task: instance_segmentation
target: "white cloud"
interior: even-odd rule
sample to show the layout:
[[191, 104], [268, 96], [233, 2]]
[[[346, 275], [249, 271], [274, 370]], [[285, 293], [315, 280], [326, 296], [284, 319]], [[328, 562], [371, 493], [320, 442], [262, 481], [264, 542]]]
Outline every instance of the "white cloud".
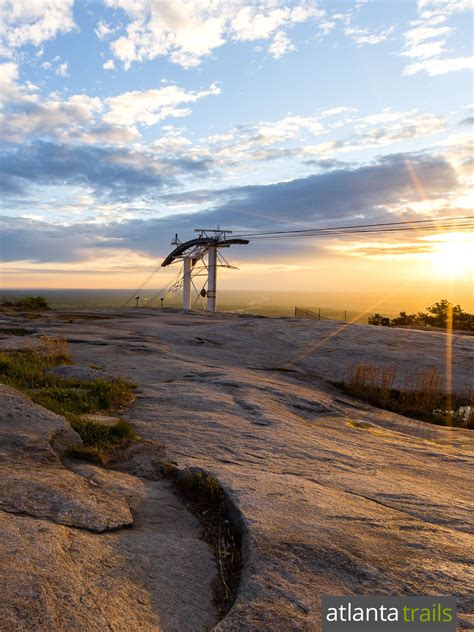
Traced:
[[471, 0], [418, 0], [418, 9], [422, 17], [430, 18], [439, 15], [443, 15], [443, 16], [466, 11], [472, 10], [472, 4]]
[[21, 93], [16, 83], [19, 75], [18, 67], [16, 63], [10, 62], [0, 64], [0, 102], [17, 101]]
[[221, 143], [230, 141], [234, 139], [234, 134], [231, 132], [227, 133], [219, 134], [212, 135], [207, 138], [207, 141], [212, 144], [217, 143]]
[[268, 49], [269, 53], [276, 59], [278, 59], [287, 53], [296, 50], [294, 45], [291, 42], [286, 34], [282, 31], [278, 31], [275, 35], [273, 41]]
[[104, 39], [108, 36], [114, 33], [114, 32], [118, 29], [111, 26], [105, 22], [104, 21], [100, 21], [97, 25], [97, 27], [94, 32], [99, 39]]
[[28, 44], [39, 46], [45, 41], [54, 37], [58, 34], [69, 31], [75, 27], [72, 12], [74, 0], [2, 0], [0, 7], [0, 54], [10, 57], [12, 49]]
[[445, 41], [443, 40], [438, 40], [431, 42], [427, 42], [421, 43], [411, 46], [402, 52], [401, 55], [412, 58], [428, 58], [438, 56], [445, 52], [445, 47], [444, 49]]
[[[168, 118], [188, 116], [191, 112], [190, 105], [208, 96], [220, 94], [220, 89], [216, 84], [212, 84], [206, 89], [198, 91], [188, 91], [176, 85], [168, 85], [156, 90], [126, 92], [103, 100], [85, 95], [73, 95], [66, 99], [57, 91], [40, 97], [36, 86], [30, 82], [22, 84], [18, 82], [19, 72], [16, 63], [8, 62], [0, 65], [0, 125], [3, 137], [6, 141], [19, 143], [37, 138], [58, 140], [64, 142], [74, 142], [109, 144], [124, 144], [139, 140], [140, 136], [137, 126], [151, 126]], [[58, 67], [59, 72], [67, 72], [67, 62]], [[175, 133], [169, 126], [166, 133]]]
[[329, 21], [326, 21], [320, 22], [318, 26], [320, 31], [321, 31], [322, 35], [326, 35], [332, 31], [336, 26], [336, 22], [327, 20]]
[[403, 70], [403, 74], [408, 76], [413, 75], [421, 71], [424, 71], [431, 76], [444, 74], [455, 71], [470, 70], [474, 70], [474, 57], [460, 57], [456, 58], [448, 58], [446, 59], [434, 58], [414, 63], [409, 65]]
[[176, 154], [180, 152], [185, 148], [189, 147], [192, 143], [188, 139], [181, 135], [172, 134], [168, 134], [157, 139], [152, 143], [152, 146], [157, 152], [169, 155], [172, 154]]
[[105, 70], [115, 70], [115, 64], [112, 58], [102, 65], [102, 68]]
[[292, 2], [287, 6], [280, 0], [259, 0], [247, 6], [240, 0], [229, 2], [225, 0], [175, 0], [168, 2], [157, 0], [105, 0], [108, 7], [123, 9], [130, 19], [126, 33], [112, 43], [111, 50], [127, 69], [135, 62], [154, 59], [159, 56], [165, 56], [172, 62], [187, 68], [198, 65], [216, 48], [228, 41], [250, 41], [272, 39], [270, 54], [279, 56], [292, 49], [285, 30], [306, 20], [324, 18], [325, 12], [319, 9], [313, 0], [301, 0], [296, 5]]
[[189, 107], [181, 107], [185, 104], [193, 103], [209, 95], [217, 95], [221, 92], [217, 84], [212, 84], [207, 90], [195, 91], [188, 91], [175, 85], [171, 85], [158, 89], [153, 89], [145, 91], [133, 91], [124, 93], [114, 97], [108, 98], [104, 101], [109, 110], [104, 117], [104, 122], [111, 124], [124, 125], [136, 124], [151, 126], [167, 118], [174, 117], [181, 117], [189, 115], [191, 111]]
[[55, 74], [59, 76], [64, 78], [69, 77], [68, 72], [68, 62], [63, 62], [63, 63], [59, 65], [55, 71]]
[[261, 123], [256, 129], [255, 137], [258, 143], [262, 145], [272, 144], [276, 142], [284, 142], [297, 137], [303, 130], [313, 135], [320, 135], [324, 130], [322, 125], [315, 117], [293, 116], [288, 116], [275, 122], [269, 123]]
[[359, 151], [374, 147], [391, 145], [397, 143], [431, 135], [446, 130], [446, 121], [443, 117], [439, 117], [431, 114], [416, 114], [416, 110], [405, 112], [397, 112], [386, 109], [380, 113], [367, 116], [359, 121], [355, 126], [356, 134], [339, 141], [330, 141], [316, 145], [308, 145], [301, 150], [303, 154], [309, 156], [334, 155], [340, 153]]
[[389, 36], [393, 33], [394, 27], [392, 26], [387, 29], [375, 32], [370, 32], [369, 29], [356, 27], [347, 27], [344, 31], [344, 33], [352, 38], [358, 46], [367, 45], [375, 45], [387, 40]]
[[123, 145], [140, 140], [140, 135], [137, 129], [132, 125], [126, 126], [112, 125], [108, 125], [104, 123], [99, 124], [81, 131], [77, 133], [74, 139], [82, 143], [89, 144], [100, 144]]
[[339, 106], [320, 112], [319, 117], [322, 118], [330, 117], [341, 114], [352, 113], [357, 112], [357, 108], [344, 106]]
[[84, 126], [94, 123], [96, 114], [102, 110], [100, 99], [81, 95], [75, 95], [66, 100], [62, 100], [58, 95], [52, 94], [40, 100], [37, 95], [26, 95], [23, 91], [23, 97], [19, 106], [11, 108], [10, 111], [1, 114], [0, 119], [2, 135], [7, 141], [20, 143], [27, 139], [31, 139], [35, 137], [44, 138], [52, 138], [65, 141], [75, 137], [82, 132]]
[[460, 70], [471, 69], [474, 63], [474, 58], [466, 57], [449, 58], [443, 57], [447, 52], [446, 45], [449, 37], [455, 33], [456, 29], [445, 24], [449, 16], [453, 13], [467, 10], [472, 7], [470, 1], [458, 0], [454, 2], [450, 0], [418, 0], [418, 9], [421, 18], [410, 23], [411, 27], [405, 33], [405, 47], [399, 54], [414, 60], [403, 69], [402, 74], [406, 76], [410, 76], [423, 71], [432, 76]]
[[382, 112], [372, 115], [370, 115], [364, 118], [362, 124], [375, 125], [382, 123], [393, 122], [398, 121], [402, 119], [409, 119], [417, 110], [412, 110], [408, 112], [402, 112], [394, 111], [390, 108], [385, 108]]

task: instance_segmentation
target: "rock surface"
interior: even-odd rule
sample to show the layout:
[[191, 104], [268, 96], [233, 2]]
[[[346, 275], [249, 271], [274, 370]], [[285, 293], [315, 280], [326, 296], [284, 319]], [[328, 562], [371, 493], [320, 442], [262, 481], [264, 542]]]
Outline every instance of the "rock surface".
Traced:
[[[85, 365], [98, 362], [97, 349], [100, 344], [100, 363], [105, 372], [126, 377], [139, 385], [135, 403], [128, 416], [140, 434], [165, 446], [167, 458], [182, 467], [197, 466], [211, 471], [224, 485], [238, 510], [244, 533], [244, 566], [238, 598], [230, 613], [214, 628], [219, 631], [320, 631], [320, 598], [326, 594], [450, 594], [458, 596], [463, 628], [474, 624], [473, 605], [468, 588], [474, 582], [470, 562], [473, 556], [472, 517], [473, 436], [470, 431], [437, 427], [379, 410], [341, 395], [326, 380], [342, 380], [348, 367], [356, 361], [399, 365], [399, 381], [409, 369], [439, 366], [444, 376], [445, 349], [450, 340], [443, 333], [411, 331], [287, 319], [246, 319], [228, 315], [213, 316], [141, 310], [109, 312], [114, 318], [105, 322], [91, 318], [78, 325], [54, 321], [52, 314], [37, 326], [46, 334], [66, 336], [76, 362]], [[463, 390], [472, 377], [474, 338], [454, 336], [453, 388]], [[149, 602], [156, 611], [172, 603], [165, 592], [160, 599], [158, 584], [145, 587]], [[63, 617], [83, 616], [86, 607], [76, 603], [63, 609]], [[115, 629], [170, 630], [163, 622], [147, 629], [148, 623]], [[196, 622], [194, 631], [206, 629]], [[85, 625], [84, 630], [102, 629]], [[35, 564], [42, 565], [39, 552]], [[195, 576], [190, 566], [189, 580]]]
[[91, 632], [107, 630], [114, 632], [192, 632], [209, 629], [216, 622], [211, 586], [216, 570], [212, 555], [206, 544], [200, 540], [200, 527], [197, 521], [181, 504], [164, 481], [144, 481], [128, 474], [108, 471], [90, 465], [65, 461], [74, 471], [63, 466], [58, 458], [70, 446], [80, 442], [79, 437], [62, 418], [33, 404], [14, 389], [0, 386], [0, 615], [0, 631], [5, 632]]
[[131, 524], [133, 519], [127, 503], [121, 498], [107, 494], [89, 484], [86, 480], [63, 467], [59, 459], [70, 446], [81, 444], [80, 438], [63, 418], [34, 404], [30, 400], [13, 389], [0, 385], [0, 399], [2, 403], [0, 411], [0, 510], [24, 514], [34, 517], [48, 519], [61, 524], [98, 531], [113, 529]]

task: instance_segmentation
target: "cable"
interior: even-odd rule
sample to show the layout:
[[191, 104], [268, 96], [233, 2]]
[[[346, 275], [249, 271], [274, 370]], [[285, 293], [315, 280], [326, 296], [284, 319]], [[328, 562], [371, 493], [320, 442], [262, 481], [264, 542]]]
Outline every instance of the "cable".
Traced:
[[421, 224], [433, 224], [459, 221], [474, 220], [474, 216], [464, 216], [460, 217], [433, 218], [421, 220], [407, 220], [400, 222], [391, 222], [368, 224], [349, 225], [343, 226], [321, 227], [317, 227], [305, 229], [293, 230], [242, 232], [233, 236], [239, 238], [252, 237], [270, 235], [302, 234], [325, 231], [337, 231], [349, 229], [360, 228], [394, 226], [411, 226]]
[[465, 224], [433, 226], [426, 226], [421, 229], [417, 227], [380, 228], [371, 230], [329, 230], [318, 232], [315, 231], [310, 233], [300, 234], [287, 233], [285, 234], [270, 234], [247, 238], [251, 241], [260, 240], [273, 240], [291, 238], [324, 237], [364, 234], [395, 233], [411, 231], [430, 232], [444, 230], [474, 229], [474, 223], [465, 223]]
[[162, 288], [154, 295], [152, 297], [149, 302], [150, 306], [154, 300], [159, 296], [162, 294], [162, 298], [164, 298], [170, 291], [173, 286], [177, 284], [177, 283], [180, 278], [184, 268], [184, 265], [182, 265], [178, 273], [174, 279], [171, 284], [168, 284]]
[[161, 266], [159, 263], [149, 275], [143, 283], [134, 292], [126, 301], [122, 306], [122, 308], [126, 307], [129, 302], [136, 296], [138, 292], [142, 290], [145, 285], [149, 282], [153, 276], [157, 273]]

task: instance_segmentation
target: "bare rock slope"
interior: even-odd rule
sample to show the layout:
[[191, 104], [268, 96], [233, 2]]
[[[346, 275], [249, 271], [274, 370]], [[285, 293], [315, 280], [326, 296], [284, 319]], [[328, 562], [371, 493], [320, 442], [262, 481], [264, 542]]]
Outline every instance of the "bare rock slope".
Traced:
[[[342, 378], [351, 362], [396, 363], [401, 371], [417, 367], [445, 366], [447, 338], [441, 333], [381, 329], [324, 322], [258, 319], [132, 310], [73, 323], [60, 323], [51, 316], [40, 323], [38, 333], [65, 336], [79, 365], [99, 364], [108, 374], [122, 375], [138, 384], [137, 399], [128, 416], [140, 434], [164, 446], [167, 459], [180, 467], [199, 466], [213, 473], [227, 490], [243, 533], [244, 566], [237, 600], [230, 612], [214, 629], [221, 631], [320, 630], [320, 597], [325, 594], [454, 594], [459, 598], [462, 627], [474, 624], [472, 596], [468, 589], [474, 582], [471, 561], [474, 553], [472, 531], [472, 434], [466, 430], [441, 428], [378, 410], [341, 395], [326, 382]], [[207, 592], [215, 569], [206, 545], [196, 539], [193, 546], [203, 546], [202, 557], [186, 566], [186, 555], [166, 557], [164, 546], [154, 563], [180, 575], [179, 595], [162, 592], [162, 579], [141, 585], [148, 615], [126, 608], [119, 625], [114, 617], [115, 600], [104, 601], [101, 622], [111, 616], [111, 630], [205, 630], [216, 621], [208, 593], [197, 605], [195, 589], [185, 584], [196, 582]], [[125, 530], [95, 534], [76, 529], [57, 516], [37, 514], [30, 506], [29, 516], [2, 515], [13, 530], [16, 519], [46, 525], [45, 539], [31, 560], [38, 591], [48, 586], [39, 574], [46, 556], [59, 573], [71, 556], [65, 545], [49, 557], [47, 530], [57, 529], [74, 534], [76, 555], [84, 557], [75, 573], [86, 583], [89, 571], [97, 573], [89, 591], [103, 590], [111, 575], [107, 569], [108, 552], [78, 542], [90, 537], [97, 547], [115, 546], [113, 554], [120, 557], [124, 550], [108, 542]], [[455, 389], [463, 390], [472, 377], [474, 338], [454, 337], [454, 365], [449, 367]], [[133, 504], [137, 492], [124, 492], [128, 484], [106, 481], [102, 472], [93, 472], [99, 491]], [[57, 618], [87, 616], [87, 605], [67, 600]], [[202, 613], [188, 629], [179, 612]], [[138, 555], [126, 572], [142, 572], [144, 560]], [[89, 619], [84, 621], [83, 630], [108, 629]], [[127, 603], [137, 584], [124, 582]], [[88, 485], [87, 470], [65, 475], [79, 477]], [[52, 607], [52, 597], [43, 597], [43, 608]], [[25, 590], [33, 590], [32, 580], [24, 579]], [[161, 512], [164, 503], [159, 495], [155, 499]], [[96, 511], [107, 512], [106, 501]], [[62, 630], [59, 623], [46, 629]], [[126, 531], [132, 540], [135, 527]], [[153, 539], [150, 551], [160, 546]], [[164, 527], [157, 521], [156, 532]]]
[[159, 631], [182, 632], [209, 629], [216, 620], [212, 599], [211, 583], [216, 571], [211, 553], [201, 540], [199, 524], [177, 499], [164, 481], [142, 480], [125, 473], [111, 472], [89, 465], [74, 465], [74, 471], [65, 467], [60, 460], [67, 448], [80, 443], [80, 439], [64, 419], [30, 402], [27, 398], [11, 388], [0, 386], [0, 614], [0, 630], [7, 632], [77, 632], [109, 630], [114, 632]]

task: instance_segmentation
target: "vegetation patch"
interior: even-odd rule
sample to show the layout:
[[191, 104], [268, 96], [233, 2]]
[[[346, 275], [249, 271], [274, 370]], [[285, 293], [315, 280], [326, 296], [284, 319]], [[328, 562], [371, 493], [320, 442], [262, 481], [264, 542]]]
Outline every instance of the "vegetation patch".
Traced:
[[112, 425], [105, 425], [93, 420], [68, 414], [67, 418], [72, 427], [80, 436], [83, 442], [83, 446], [71, 448], [68, 454], [76, 458], [80, 458], [104, 466], [109, 464], [112, 451], [118, 448], [126, 447], [132, 441], [137, 439], [132, 427], [128, 422], [121, 420]]
[[365, 401], [375, 406], [416, 419], [440, 425], [461, 427], [470, 429], [474, 429], [474, 393], [466, 397], [446, 393], [440, 389], [441, 383], [440, 374], [437, 368], [419, 372], [413, 372], [405, 377], [403, 388], [397, 390], [393, 387], [397, 374], [397, 368], [389, 366], [378, 366], [367, 364], [357, 364], [349, 370], [346, 381], [335, 383], [344, 393], [352, 397]]
[[109, 380], [100, 379], [82, 380], [67, 378], [56, 375], [50, 370], [59, 365], [71, 364], [65, 339], [42, 337], [40, 346], [14, 351], [0, 352], [0, 382], [24, 392], [36, 403], [52, 411], [65, 417], [82, 438], [85, 447], [75, 448], [70, 454], [104, 465], [108, 463], [111, 450], [122, 446], [136, 438], [130, 425], [123, 420], [109, 426], [84, 418], [84, 415], [95, 413], [114, 414], [122, 412], [132, 401], [134, 385], [120, 378]]
[[0, 308], [12, 311], [22, 311], [33, 312], [49, 310], [50, 308], [45, 297], [39, 296], [24, 296], [26, 297], [14, 298], [2, 297], [0, 300]]
[[194, 469], [180, 471], [172, 464], [166, 463], [161, 466], [162, 474], [171, 480], [178, 494], [185, 502], [187, 507], [200, 521], [203, 527], [202, 538], [213, 550], [219, 572], [213, 587], [215, 605], [221, 618], [229, 611], [236, 598], [240, 580], [241, 566], [241, 537], [240, 532], [230, 518], [224, 491], [216, 478], [202, 470]]
[[70, 414], [105, 413], [120, 413], [130, 404], [133, 398], [133, 385], [119, 378], [108, 381], [103, 379], [85, 380], [77, 380], [66, 378], [54, 377], [51, 385], [45, 384], [39, 388], [29, 390], [28, 393], [33, 401], [58, 414], [66, 416]]

